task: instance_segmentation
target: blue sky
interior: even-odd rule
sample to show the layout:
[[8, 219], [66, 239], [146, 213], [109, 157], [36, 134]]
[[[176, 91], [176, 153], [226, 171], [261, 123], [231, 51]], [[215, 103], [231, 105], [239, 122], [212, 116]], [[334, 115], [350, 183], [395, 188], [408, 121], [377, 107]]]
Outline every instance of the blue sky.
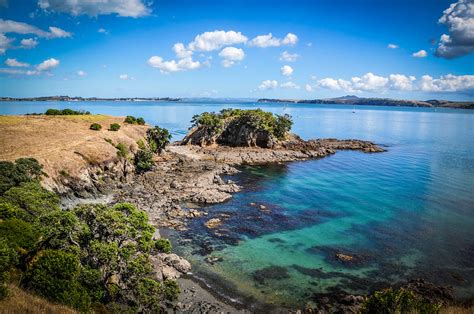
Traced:
[[333, 97], [350, 94], [366, 97], [384, 97], [422, 99], [434, 98], [468, 100], [474, 100], [474, 0], [428, 1], [377, 1], [373, 0], [339, 1], [215, 1], [79, 0], [0, 0], [0, 96], [25, 97], [51, 95], [114, 97], [184, 97], [295, 98], [307, 99]]

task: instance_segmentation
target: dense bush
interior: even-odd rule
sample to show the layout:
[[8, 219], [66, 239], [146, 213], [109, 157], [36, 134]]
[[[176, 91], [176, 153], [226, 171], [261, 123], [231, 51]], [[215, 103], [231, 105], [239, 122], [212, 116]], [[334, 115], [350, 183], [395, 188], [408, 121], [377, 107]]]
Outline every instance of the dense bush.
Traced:
[[90, 126], [91, 131], [92, 130], [97, 130], [95, 131], [101, 130], [102, 126], [100, 124], [96, 123], [92, 123]]
[[135, 118], [137, 117], [131, 116], [127, 116], [125, 120], [124, 121], [125, 123], [132, 124], [144, 125], [145, 124], [145, 120], [141, 117]]
[[112, 123], [114, 124], [110, 124], [109, 129], [109, 131], [118, 131], [120, 129], [120, 125], [117, 123]]
[[9, 271], [12, 266], [15, 262], [17, 256], [13, 249], [10, 248], [6, 241], [2, 238], [0, 238], [0, 301], [8, 296], [8, 290], [6, 284], [9, 279]]
[[171, 243], [168, 239], [162, 238], [161, 238], [155, 241], [155, 247], [157, 251], [165, 253], [171, 253], [172, 249], [172, 247]]
[[125, 144], [121, 143], [120, 143], [115, 146], [117, 150], [117, 156], [120, 157], [126, 158], [128, 154], [128, 150], [129, 151]]
[[219, 133], [223, 130], [224, 125], [235, 122], [249, 126], [257, 130], [269, 132], [273, 136], [278, 139], [282, 139], [285, 137], [286, 133], [290, 131], [293, 123], [291, 118], [288, 114], [282, 115], [275, 115], [270, 112], [266, 112], [260, 109], [253, 109], [249, 110], [235, 109], [222, 109], [219, 113], [209, 112], [205, 112], [199, 115], [194, 115], [191, 121], [192, 125], [191, 127], [205, 127], [209, 135], [215, 135]]
[[91, 299], [86, 290], [80, 283], [78, 279], [81, 272], [81, 267], [78, 256], [72, 253], [59, 250], [44, 250], [33, 262], [26, 274], [24, 281], [27, 288], [33, 290], [37, 293], [50, 300], [68, 305], [83, 311], [87, 311], [91, 305]]
[[394, 291], [392, 288], [376, 292], [367, 298], [367, 299], [362, 306], [361, 313], [368, 314], [381, 314], [404, 313], [438, 313], [442, 305], [435, 303], [431, 303], [427, 300], [417, 295], [413, 292], [402, 288]]
[[157, 153], [161, 154], [165, 148], [169, 143], [171, 138], [171, 135], [168, 130], [164, 128], [160, 128], [159, 126], [155, 126], [154, 128], [151, 128], [147, 130], [147, 140], [150, 148], [153, 153]]
[[145, 172], [151, 170], [154, 164], [153, 157], [153, 153], [151, 150], [147, 149], [139, 149], [135, 155], [134, 160], [134, 162], [136, 171], [139, 173]]
[[62, 109], [64, 110], [56, 109], [48, 109], [45, 113], [45, 115], [88, 115], [92, 114], [88, 111], [86, 111], [80, 110], [82, 111], [77, 111], [70, 109]]
[[109, 206], [94, 204], [81, 205], [69, 211], [60, 210], [59, 199], [55, 194], [44, 189], [34, 177], [37, 173], [32, 171], [32, 176], [7, 190], [0, 199], [0, 297], [7, 295], [6, 283], [10, 269], [14, 267], [21, 272], [21, 286], [50, 300], [68, 305], [84, 312], [89, 312], [100, 303], [105, 311], [109, 305], [123, 312], [161, 312], [164, 300], [175, 300], [180, 289], [174, 281], [157, 282], [153, 275], [153, 269], [148, 255], [160, 251], [169, 251], [165, 241], [159, 246], [153, 238], [154, 228], [148, 222], [147, 214], [126, 203]]
[[32, 158], [20, 158], [14, 162], [4, 161], [0, 161], [0, 195], [3, 195], [3, 193], [12, 187], [18, 185], [23, 182], [37, 181], [45, 174], [42, 170], [42, 165], [40, 165], [36, 159]]

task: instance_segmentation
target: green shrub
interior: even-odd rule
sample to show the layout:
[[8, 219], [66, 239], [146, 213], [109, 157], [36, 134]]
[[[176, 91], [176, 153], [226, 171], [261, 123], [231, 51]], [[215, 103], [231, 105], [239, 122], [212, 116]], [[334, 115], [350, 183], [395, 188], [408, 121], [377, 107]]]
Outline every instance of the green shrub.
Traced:
[[179, 286], [177, 282], [173, 280], [165, 280], [164, 283], [164, 295], [166, 300], [174, 301], [177, 300], [178, 297], [180, 293], [180, 290]]
[[133, 116], [127, 116], [124, 122], [130, 124], [135, 124], [144, 125], [146, 120], [141, 117], [136, 118]]
[[137, 122], [136, 123], [136, 118], [133, 116], [126, 116], [125, 120], [124, 121], [125, 123], [132, 124], [136, 124]]
[[161, 310], [161, 304], [163, 292], [162, 287], [160, 283], [154, 280], [147, 278], [142, 278], [139, 282], [136, 289], [137, 291], [137, 296], [141, 306], [142, 307], [157, 313], [163, 312]]
[[104, 138], [105, 141], [110, 144], [114, 146], [115, 146], [113, 143], [112, 139], [108, 138]]
[[33, 249], [36, 244], [38, 237], [38, 235], [32, 224], [20, 219], [14, 218], [10, 218], [0, 222], [0, 236], [9, 246], [17, 252], [21, 254], [25, 253], [30, 250]]
[[171, 253], [172, 249], [172, 247], [171, 243], [168, 239], [162, 238], [155, 240], [155, 249], [163, 253]]
[[139, 173], [145, 172], [151, 170], [154, 164], [152, 151], [151, 151], [147, 149], [143, 149], [145, 150], [140, 150], [135, 154], [134, 161], [136, 171]]
[[109, 129], [109, 131], [118, 131], [120, 129], [120, 125], [117, 123], [112, 123], [114, 124], [110, 124]]
[[0, 219], [18, 218], [22, 219], [26, 219], [25, 214], [22, 209], [0, 197]]
[[117, 152], [117, 156], [120, 157], [126, 158], [128, 154], [128, 149], [125, 144], [121, 143], [120, 143], [115, 146], [118, 151]]
[[6, 285], [9, 279], [9, 271], [16, 261], [16, 253], [12, 250], [4, 239], [0, 238], [0, 300], [1, 300], [8, 296], [8, 289]]
[[137, 117], [131, 116], [127, 116], [125, 120], [124, 121], [125, 123], [132, 124], [144, 125], [145, 124], [145, 120], [141, 117], [135, 118]]
[[45, 189], [37, 182], [24, 182], [19, 185], [21, 186], [14, 187], [5, 192], [0, 201], [6, 202], [22, 210], [24, 215], [23, 218], [28, 221], [31, 221], [40, 215], [53, 210], [59, 210], [59, 205], [60, 201], [58, 196], [54, 193]]
[[94, 130], [97, 131], [101, 130], [102, 126], [100, 124], [96, 123], [92, 123], [90, 126], [90, 130]]
[[367, 298], [367, 300], [362, 304], [361, 313], [368, 314], [381, 314], [404, 313], [438, 313], [441, 306], [441, 304], [431, 304], [429, 301], [418, 296], [413, 292], [402, 288], [396, 291], [391, 288], [376, 292]]
[[192, 125], [191, 128], [196, 127], [202, 126], [206, 127], [209, 135], [213, 134], [214, 133], [222, 131], [222, 128], [224, 124], [224, 116], [220, 116], [220, 115], [213, 112], [203, 112], [202, 114], [196, 115], [193, 116], [191, 121]]
[[60, 109], [48, 109], [45, 113], [45, 115], [90, 115], [90, 112], [81, 110], [82, 111], [77, 111], [70, 109], [66, 108], [68, 109], [58, 110]]
[[2, 195], [8, 190], [12, 187], [17, 186], [22, 182], [26, 182], [39, 181], [45, 173], [42, 171], [43, 167], [39, 164], [37, 160], [33, 158], [20, 158], [14, 162], [4, 161], [0, 161], [0, 195]]
[[209, 136], [217, 135], [223, 131], [224, 124], [237, 123], [248, 126], [260, 131], [264, 131], [268, 132], [277, 139], [282, 139], [285, 137], [286, 133], [290, 131], [293, 123], [291, 118], [292, 117], [286, 114], [281, 116], [272, 114], [271, 112], [266, 112], [260, 109], [253, 109], [247, 110], [227, 108], [222, 110], [218, 113], [210, 112], [206, 112], [193, 116], [191, 121], [192, 125], [191, 128], [197, 127], [201, 127], [205, 128]]
[[146, 149], [146, 145], [143, 139], [139, 139], [137, 142], [137, 144], [139, 148], [139, 149], [143, 150]]
[[153, 153], [157, 153], [161, 154], [165, 148], [169, 143], [171, 138], [171, 135], [168, 130], [164, 128], [160, 128], [159, 126], [155, 126], [155, 127], [147, 130], [147, 140], [150, 147]]
[[26, 286], [47, 299], [69, 305], [80, 310], [86, 311], [90, 308], [91, 302], [90, 297], [85, 289], [77, 281], [80, 275], [81, 267], [78, 257], [74, 254], [58, 250], [47, 250], [42, 252], [38, 258], [33, 263], [26, 274], [25, 278]]

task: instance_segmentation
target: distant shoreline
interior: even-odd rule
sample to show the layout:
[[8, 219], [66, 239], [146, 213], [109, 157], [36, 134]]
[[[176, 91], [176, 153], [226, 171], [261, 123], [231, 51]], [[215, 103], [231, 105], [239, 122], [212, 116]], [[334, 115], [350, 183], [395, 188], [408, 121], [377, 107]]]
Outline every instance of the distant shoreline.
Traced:
[[474, 101], [459, 101], [437, 100], [428, 100], [424, 101], [412, 100], [405, 100], [385, 98], [363, 98], [349, 95], [341, 97], [324, 99], [302, 100], [280, 99], [257, 99], [259, 103], [273, 102], [282, 103], [309, 104], [323, 104], [346, 105], [361, 106], [359, 105], [376, 106], [387, 106], [410, 107], [446, 108], [463, 109], [474, 109]]
[[[439, 100], [435, 99], [429, 100], [409, 100], [385, 98], [366, 98], [349, 95], [343, 97], [319, 99], [292, 99], [264, 98], [251, 100], [246, 98], [244, 102], [294, 104], [339, 105], [366, 106], [410, 107], [437, 108], [468, 109], [474, 109], [474, 101], [459, 101]], [[26, 98], [6, 97], [0, 97], [0, 102], [43, 102], [47, 101], [56, 102], [91, 102], [104, 101], [127, 102], [199, 102], [204, 100], [200, 98], [182, 98], [160, 97], [131, 97], [111, 98], [89, 97], [51, 96], [45, 96], [43, 97], [30, 97]], [[205, 100], [217, 103], [221, 102], [224, 104], [229, 103], [230, 98], [217, 99], [210, 98]], [[244, 101], [241, 99], [236, 99], [233, 101]]]
[[90, 101], [138, 101], [136, 102], [145, 101], [162, 101], [177, 102], [182, 100], [181, 98], [159, 97], [153, 97], [149, 98], [145, 97], [132, 97], [110, 98], [88, 97], [89, 98], [81, 97], [59, 96], [45, 96], [43, 97], [30, 97], [26, 98], [6, 97], [0, 97], [0, 101], [38, 101], [36, 102], [45, 101], [56, 101], [67, 102]]

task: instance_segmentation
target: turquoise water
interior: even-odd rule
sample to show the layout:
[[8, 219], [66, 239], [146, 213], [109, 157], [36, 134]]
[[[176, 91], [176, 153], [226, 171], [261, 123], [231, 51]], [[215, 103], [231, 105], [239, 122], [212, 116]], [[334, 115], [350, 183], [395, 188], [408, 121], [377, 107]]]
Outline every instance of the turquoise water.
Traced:
[[[226, 107], [254, 108], [258, 106], [276, 113], [290, 113], [294, 119], [294, 131], [306, 139], [318, 137], [353, 138], [370, 140], [385, 146], [388, 151], [379, 155], [347, 151], [323, 159], [263, 167], [245, 167], [240, 175], [232, 178], [244, 186], [243, 192], [237, 194], [229, 202], [205, 208], [209, 216], [192, 221], [189, 231], [178, 234], [169, 232], [177, 250], [194, 262], [194, 272], [218, 290], [243, 302], [285, 305], [300, 305], [314, 299], [315, 294], [342, 290], [355, 293], [363, 293], [411, 278], [422, 277], [440, 284], [452, 284], [459, 298], [474, 297], [474, 111], [445, 109], [386, 107], [356, 107], [354, 114], [349, 106], [239, 103], [225, 103]], [[191, 117], [199, 112], [220, 110], [223, 106], [216, 103], [133, 103], [106, 102], [88, 103], [54, 103], [0, 103], [0, 114], [17, 114], [31, 112], [43, 112], [48, 108], [71, 108], [116, 115], [142, 115], [148, 122], [169, 128], [177, 140], [187, 131]], [[219, 229], [209, 230], [203, 224], [212, 217], [220, 217], [224, 223]], [[352, 255], [355, 259], [347, 264], [334, 257], [338, 253]], [[266, 206], [263, 211], [250, 203]], [[209, 256], [219, 261], [209, 264]]]

